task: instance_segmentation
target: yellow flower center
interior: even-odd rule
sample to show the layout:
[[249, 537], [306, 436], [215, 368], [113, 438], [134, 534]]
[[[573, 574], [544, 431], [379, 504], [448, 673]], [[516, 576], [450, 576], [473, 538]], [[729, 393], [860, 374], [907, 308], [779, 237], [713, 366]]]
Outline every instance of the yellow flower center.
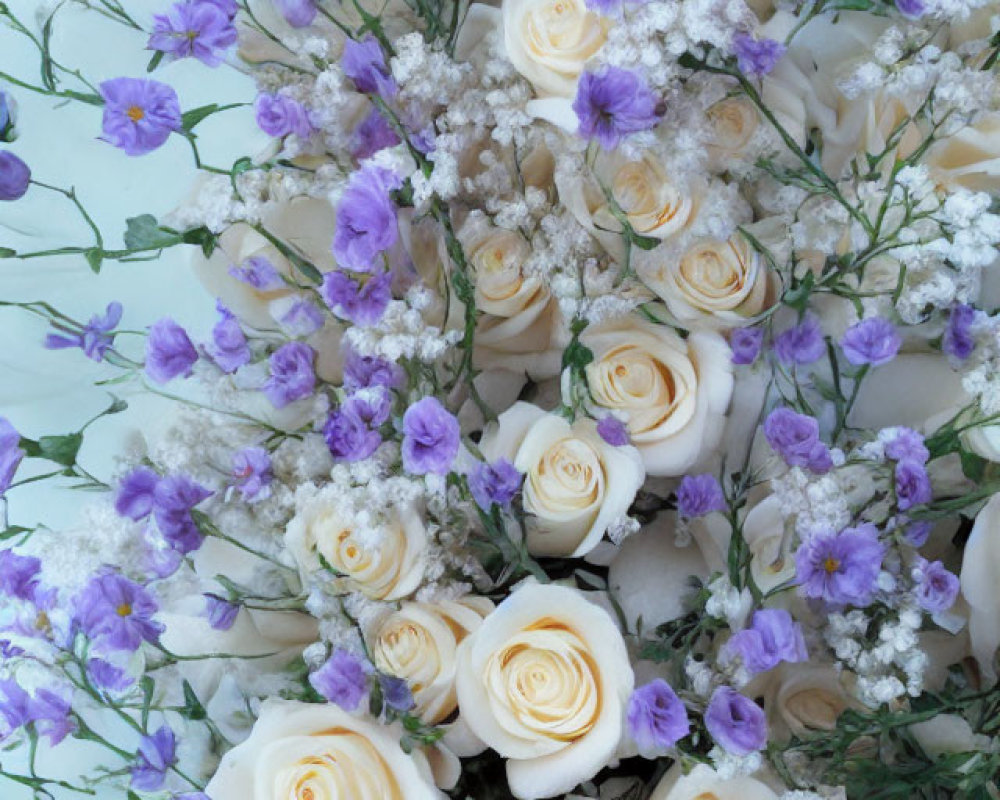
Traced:
[[127, 617], [131, 615], [133, 610], [131, 605], [127, 603], [123, 603], [116, 608], [116, 612], [119, 616], [123, 617]]
[[128, 108], [126, 114], [130, 120], [137, 123], [144, 118], [145, 114], [144, 110], [140, 106], [133, 105]]
[[835, 572], [839, 569], [840, 565], [840, 561], [832, 557], [828, 557], [824, 562], [824, 568], [827, 573], [831, 574]]

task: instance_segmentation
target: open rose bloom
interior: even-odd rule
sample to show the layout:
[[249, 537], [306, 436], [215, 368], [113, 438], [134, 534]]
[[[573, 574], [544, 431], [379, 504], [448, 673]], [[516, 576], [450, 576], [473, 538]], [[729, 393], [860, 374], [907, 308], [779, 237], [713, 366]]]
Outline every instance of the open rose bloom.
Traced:
[[97, 800], [823, 800], [1000, 797], [1000, 13], [998, 0], [870, 0], [794, 3], [765, 0], [355, 0], [108, 0], [58, 4], [6, 0], [0, 42], [0, 197], [8, 401], [0, 411], [0, 784], [0, 797], [91, 795]]

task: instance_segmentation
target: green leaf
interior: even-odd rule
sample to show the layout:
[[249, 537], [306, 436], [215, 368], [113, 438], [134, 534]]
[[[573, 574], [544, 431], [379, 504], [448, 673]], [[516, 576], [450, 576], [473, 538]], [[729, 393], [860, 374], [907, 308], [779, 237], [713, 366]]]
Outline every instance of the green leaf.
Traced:
[[160, 227], [155, 216], [147, 214], [127, 219], [127, 229], [124, 235], [124, 243], [129, 250], [154, 250], [173, 246], [181, 241], [181, 236], [175, 232], [165, 230]]
[[103, 262], [103, 249], [95, 247], [88, 250], [84, 254], [88, 264], [94, 273], [99, 273]]
[[960, 458], [962, 470], [966, 477], [977, 483], [981, 481], [985, 472], [988, 462], [980, 456], [965, 450], [960, 451]]
[[142, 677], [140, 683], [143, 693], [143, 697], [141, 713], [141, 725], [144, 730], [148, 727], [149, 714], [155, 686], [154, 680], [147, 674]]
[[9, 258], [17, 256], [17, 251], [13, 249], [4, 247], [0, 247], [0, 258]]
[[152, 57], [146, 69], [147, 73], [153, 72], [158, 66], [161, 62], [165, 54], [164, 51], [156, 51]]
[[801, 313], [805, 311], [810, 295], [815, 283], [815, 278], [813, 273], [810, 271], [805, 274], [803, 279], [799, 281], [791, 288], [786, 292], [783, 298], [783, 302]]
[[193, 689], [188, 681], [184, 679], [183, 686], [185, 704], [180, 713], [186, 718], [195, 721], [204, 720], [207, 716], [207, 711], [197, 697]]
[[202, 227], [191, 229], [184, 232], [181, 236], [181, 242], [188, 244], [195, 244], [200, 246], [206, 258], [211, 258], [217, 244], [217, 236], [206, 227]]
[[643, 250], [651, 250], [661, 244], [661, 240], [653, 237], [645, 236], [631, 232], [630, 237], [632, 244]]
[[20, 445], [29, 457], [46, 459], [67, 467], [75, 466], [77, 455], [83, 440], [83, 436], [80, 432], [61, 436], [43, 436], [37, 441], [21, 438]]
[[26, 534], [34, 532], [34, 528], [28, 528], [21, 526], [13, 525], [8, 527], [0, 533], [0, 541], [5, 541], [23, 534]]
[[186, 112], [182, 116], [182, 127], [184, 131], [190, 132], [197, 125], [205, 119], [220, 109], [218, 104], [214, 103], [209, 105], [199, 107]]

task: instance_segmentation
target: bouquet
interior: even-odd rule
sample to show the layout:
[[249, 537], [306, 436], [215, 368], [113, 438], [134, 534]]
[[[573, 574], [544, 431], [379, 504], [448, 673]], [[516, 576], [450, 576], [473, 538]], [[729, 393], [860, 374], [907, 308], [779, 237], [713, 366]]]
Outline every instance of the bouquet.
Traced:
[[[219, 313], [203, 332], [177, 324], [175, 308], [141, 331], [124, 328], [117, 301], [79, 321], [46, 299], [0, 302], [49, 325], [43, 345], [101, 362], [112, 415], [143, 392], [168, 397], [175, 411], [164, 433], [133, 437], [113, 474], [93, 474], [80, 455], [95, 419], [57, 422], [45, 436], [23, 436], [16, 418], [0, 417], [0, 772], [6, 797], [153, 800], [580, 800], [814, 800], [818, 798], [997, 798], [1000, 767], [1000, 371], [997, 260], [1000, 237], [1000, 4], [987, 0], [271, 0], [61, 0], [28, 15], [0, 2], [1, 20], [38, 55], [40, 70], [0, 70], [0, 200], [15, 204], [27, 192], [53, 192], [86, 226], [90, 240], [48, 250], [0, 246], [1, 270], [45, 256], [94, 272], [184, 248]], [[112, 235], [89, 214], [84, 192], [40, 181], [17, 153], [18, 94], [88, 107], [94, 130], [121, 169], [181, 136], [200, 174], [186, 201], [165, 217], [136, 213]], [[98, 81], [62, 61], [51, 36], [69, 14], [87, 16], [149, 51], [148, 72]], [[41, 479], [97, 492], [78, 529], [31, 527], [17, 487]], [[257, 94], [183, 110], [169, 72], [178, 59], [248, 74]], [[203, 156], [204, 120], [249, 105], [270, 146], [219, 166]], [[84, 752], [84, 774], [64, 774], [62, 753]]]

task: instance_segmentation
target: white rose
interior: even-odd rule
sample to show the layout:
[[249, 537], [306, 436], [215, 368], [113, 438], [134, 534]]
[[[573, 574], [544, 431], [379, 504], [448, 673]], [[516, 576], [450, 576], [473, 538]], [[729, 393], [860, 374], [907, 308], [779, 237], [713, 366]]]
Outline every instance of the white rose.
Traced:
[[762, 256], [756, 252], [745, 238], [738, 234], [725, 241], [712, 238], [701, 239], [692, 244], [678, 258], [669, 254], [657, 263], [648, 262], [638, 270], [639, 278], [663, 300], [674, 317], [685, 327], [730, 328], [746, 324], [749, 319], [762, 312], [776, 301], [779, 288], [779, 277], [769, 270]]
[[498, 423], [484, 434], [480, 449], [488, 459], [507, 458], [524, 475], [523, 502], [527, 514], [527, 547], [532, 555], [579, 557], [593, 550], [613, 522], [626, 514], [645, 478], [641, 457], [635, 446], [611, 446], [598, 435], [594, 420], [582, 418], [571, 424], [563, 418], [528, 403], [519, 402], [499, 416]]
[[961, 591], [969, 607], [969, 631], [972, 653], [978, 662], [982, 673], [990, 683], [995, 682], [997, 678], [995, 659], [1000, 639], [1000, 593], [996, 592], [1000, 580], [1000, 494], [995, 494], [977, 515], [970, 537], [965, 547], [960, 576]]
[[475, 272], [475, 307], [483, 313], [479, 316], [475, 338], [475, 360], [477, 367], [486, 369], [497, 368], [525, 372], [538, 380], [558, 375], [566, 337], [559, 307], [541, 276], [524, 274], [524, 265], [530, 254], [530, 245], [518, 232], [491, 227], [472, 220], [464, 226], [460, 235], [470, 264]]
[[796, 574], [793, 543], [794, 537], [794, 525], [787, 526], [777, 497], [769, 495], [748, 511], [743, 524], [743, 535], [751, 555], [751, 573], [758, 588], [765, 593], [793, 579]]
[[571, 98], [575, 96], [577, 82], [586, 62], [598, 52], [606, 41], [608, 30], [612, 23], [608, 18], [591, 11], [583, 0], [503, 0], [502, 9], [503, 40], [507, 56], [519, 73], [528, 80], [540, 95], [554, 95]]
[[694, 332], [685, 340], [670, 328], [649, 322], [635, 315], [588, 328], [579, 340], [593, 352], [594, 359], [585, 369], [591, 396], [599, 407], [627, 412], [631, 440], [641, 453], [648, 475], [673, 476], [683, 474], [716, 447], [721, 437], [733, 386], [731, 351], [721, 336], [712, 331]]
[[610, 615], [572, 588], [527, 583], [512, 594], [459, 646], [456, 682], [461, 716], [476, 736], [507, 760], [507, 776], [512, 795], [525, 800], [556, 796], [591, 778], [613, 758], [622, 735], [625, 706], [635, 683], [624, 640]]
[[402, 730], [350, 715], [334, 704], [310, 704], [271, 699], [265, 701], [249, 738], [225, 754], [215, 775], [205, 789], [211, 800], [379, 800], [392, 797], [401, 800], [442, 800], [445, 796], [435, 788], [430, 768], [425, 757], [418, 750], [406, 755], [399, 745]]
[[752, 777], [724, 778], [706, 764], [698, 764], [685, 775], [682, 764], [678, 761], [668, 771], [650, 796], [649, 800], [777, 800], [778, 796], [769, 786]]
[[494, 609], [489, 598], [470, 596], [457, 601], [447, 601], [434, 604], [410, 602], [402, 604], [398, 610], [383, 618], [366, 637], [372, 661], [383, 672], [405, 680], [413, 693], [416, 713], [428, 724], [438, 724], [453, 713], [458, 705], [455, 687], [456, 653], [460, 642], [481, 624], [484, 617]]
[[331, 581], [345, 591], [359, 591], [371, 598], [381, 600], [397, 600], [412, 594], [419, 586], [424, 574], [424, 561], [427, 544], [427, 534], [419, 510], [413, 507], [373, 510], [379, 518], [374, 525], [360, 529], [339, 508], [336, 500], [321, 492], [305, 502], [287, 526], [286, 543], [297, 563], [304, 580], [324, 570], [320, 555], [339, 576], [330, 576]]
[[733, 96], [724, 99], [712, 105], [706, 112], [707, 119], [711, 127], [711, 136], [708, 146], [708, 151], [714, 166], [724, 169], [728, 160], [741, 156], [760, 125], [760, 115], [756, 108], [748, 98], [741, 96]]
[[765, 677], [766, 685], [764, 692], [765, 709], [772, 739], [786, 741], [790, 736], [805, 737], [811, 732], [833, 730], [840, 714], [847, 709], [861, 707], [847, 688], [845, 675], [840, 673], [831, 664], [795, 663], [782, 663]]

